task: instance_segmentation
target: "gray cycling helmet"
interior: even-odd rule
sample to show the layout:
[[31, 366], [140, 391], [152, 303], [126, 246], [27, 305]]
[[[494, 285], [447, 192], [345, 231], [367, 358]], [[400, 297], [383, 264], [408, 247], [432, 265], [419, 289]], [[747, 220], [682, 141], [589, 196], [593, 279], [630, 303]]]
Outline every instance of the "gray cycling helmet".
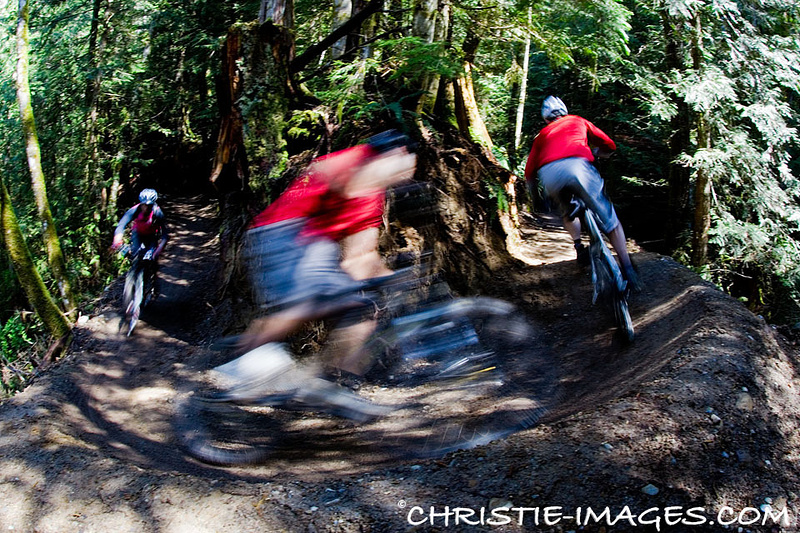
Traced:
[[139, 195], [139, 202], [143, 204], [150, 205], [155, 204], [158, 198], [157, 192], [153, 189], [148, 188], [141, 191]]
[[541, 112], [542, 118], [549, 123], [557, 118], [568, 114], [567, 108], [563, 101], [559, 98], [554, 96], [548, 96], [544, 101], [542, 105]]

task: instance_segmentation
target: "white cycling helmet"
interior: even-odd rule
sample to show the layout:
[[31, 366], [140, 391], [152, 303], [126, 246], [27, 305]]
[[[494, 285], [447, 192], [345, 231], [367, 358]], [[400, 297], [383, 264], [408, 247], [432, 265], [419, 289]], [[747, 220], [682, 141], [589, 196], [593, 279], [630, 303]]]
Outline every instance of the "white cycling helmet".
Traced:
[[567, 107], [561, 99], [555, 96], [548, 96], [544, 101], [542, 105], [541, 112], [542, 118], [549, 123], [557, 118], [568, 114]]
[[139, 195], [139, 202], [143, 204], [150, 205], [155, 204], [158, 198], [157, 192], [154, 189], [148, 188], [141, 191]]

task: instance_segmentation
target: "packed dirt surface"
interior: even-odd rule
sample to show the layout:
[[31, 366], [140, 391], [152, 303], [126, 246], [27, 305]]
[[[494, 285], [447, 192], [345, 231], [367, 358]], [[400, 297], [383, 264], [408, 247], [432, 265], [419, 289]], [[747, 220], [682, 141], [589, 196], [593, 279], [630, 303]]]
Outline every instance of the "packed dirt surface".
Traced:
[[637, 340], [630, 346], [618, 342], [608, 312], [592, 303], [589, 275], [577, 266], [568, 237], [552, 219], [524, 215], [520, 265], [499, 274], [484, 294], [514, 302], [540, 333], [534, 341], [560, 371], [559, 399], [539, 425], [482, 446], [427, 460], [367, 450], [357, 442], [358, 427], [330, 419], [340, 434], [353, 430], [352, 448], [341, 438], [331, 447], [312, 438], [319, 427], [309, 427], [309, 441], [260, 465], [243, 468], [216, 468], [187, 457], [174, 430], [176, 403], [188, 382], [217, 357], [208, 346], [232, 325], [227, 306], [216, 301], [218, 233], [210, 203], [198, 198], [165, 205], [172, 226], [172, 240], [161, 264], [162, 294], [146, 311], [130, 339], [118, 333], [121, 280], [112, 285], [76, 328], [71, 353], [37, 379], [31, 387], [0, 406], [0, 530], [48, 532], [185, 532], [604, 531], [796, 531], [800, 514], [800, 365], [791, 330], [779, 331], [672, 259], [640, 251], [633, 254], [646, 288], [631, 301]]

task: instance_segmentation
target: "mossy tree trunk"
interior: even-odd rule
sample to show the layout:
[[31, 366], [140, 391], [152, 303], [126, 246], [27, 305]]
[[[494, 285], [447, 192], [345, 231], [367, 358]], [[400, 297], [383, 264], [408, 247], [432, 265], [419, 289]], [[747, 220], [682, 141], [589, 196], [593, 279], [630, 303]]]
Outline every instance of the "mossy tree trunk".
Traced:
[[236, 246], [249, 218], [251, 207], [264, 202], [255, 199], [254, 193], [262, 197], [272, 196], [270, 188], [274, 180], [282, 175], [286, 169], [288, 160], [284, 131], [289, 112], [289, 102], [298, 94], [289, 72], [289, 63], [294, 56], [294, 42], [289, 30], [268, 20], [264, 25], [257, 22], [235, 25], [230, 30], [223, 46], [221, 80], [218, 89], [221, 117], [217, 146], [210, 179], [220, 195], [220, 205], [223, 228], [221, 237], [223, 261], [227, 268], [225, 283], [230, 280], [235, 267]]
[[31, 101], [31, 92], [29, 82], [29, 61], [28, 57], [29, 39], [29, 8], [27, 0], [19, 0], [19, 8], [16, 38], [18, 54], [16, 88], [26, 146], [26, 152], [38, 214], [42, 226], [44, 242], [50, 268], [59, 290], [63, 308], [69, 314], [74, 313], [75, 309], [67, 268], [47, 196], [45, 180], [41, 160], [41, 153]]
[[3, 241], [11, 259], [16, 274], [29, 302], [49, 332], [54, 338], [59, 339], [69, 334], [71, 329], [71, 325], [65, 315], [58, 308], [35, 266], [34, 262], [23, 236], [13, 209], [9, 193], [1, 176], [0, 179], [0, 229], [3, 235]]
[[483, 120], [479, 112], [472, 79], [472, 68], [476, 52], [480, 43], [480, 37], [475, 33], [474, 28], [470, 28], [463, 44], [464, 60], [462, 76], [454, 81], [456, 114], [459, 128], [463, 135], [480, 143], [488, 149], [492, 149], [493, 143]]

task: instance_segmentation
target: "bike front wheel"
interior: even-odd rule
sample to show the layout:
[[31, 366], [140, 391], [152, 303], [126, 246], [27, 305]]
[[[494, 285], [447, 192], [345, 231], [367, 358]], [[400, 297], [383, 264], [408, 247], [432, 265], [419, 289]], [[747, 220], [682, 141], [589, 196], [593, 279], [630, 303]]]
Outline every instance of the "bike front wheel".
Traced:
[[375, 393], [374, 401], [404, 406], [385, 422], [385, 442], [397, 442], [399, 449], [418, 456], [433, 457], [486, 444], [535, 425], [543, 418], [558, 398], [559, 382], [558, 364], [538, 333], [514, 307], [506, 302], [489, 298], [461, 298], [401, 319], [371, 342], [371, 347], [382, 352], [378, 355], [379, 367], [385, 374], [377, 380], [389, 385]]
[[612, 266], [609, 261], [615, 261], [610, 255], [598, 257], [593, 263], [595, 275], [595, 301], [599, 296], [605, 304], [611, 307], [619, 334], [623, 341], [629, 343], [634, 340], [635, 334], [625, 291], [619, 289], [617, 279], [620, 275], [615, 262]]

